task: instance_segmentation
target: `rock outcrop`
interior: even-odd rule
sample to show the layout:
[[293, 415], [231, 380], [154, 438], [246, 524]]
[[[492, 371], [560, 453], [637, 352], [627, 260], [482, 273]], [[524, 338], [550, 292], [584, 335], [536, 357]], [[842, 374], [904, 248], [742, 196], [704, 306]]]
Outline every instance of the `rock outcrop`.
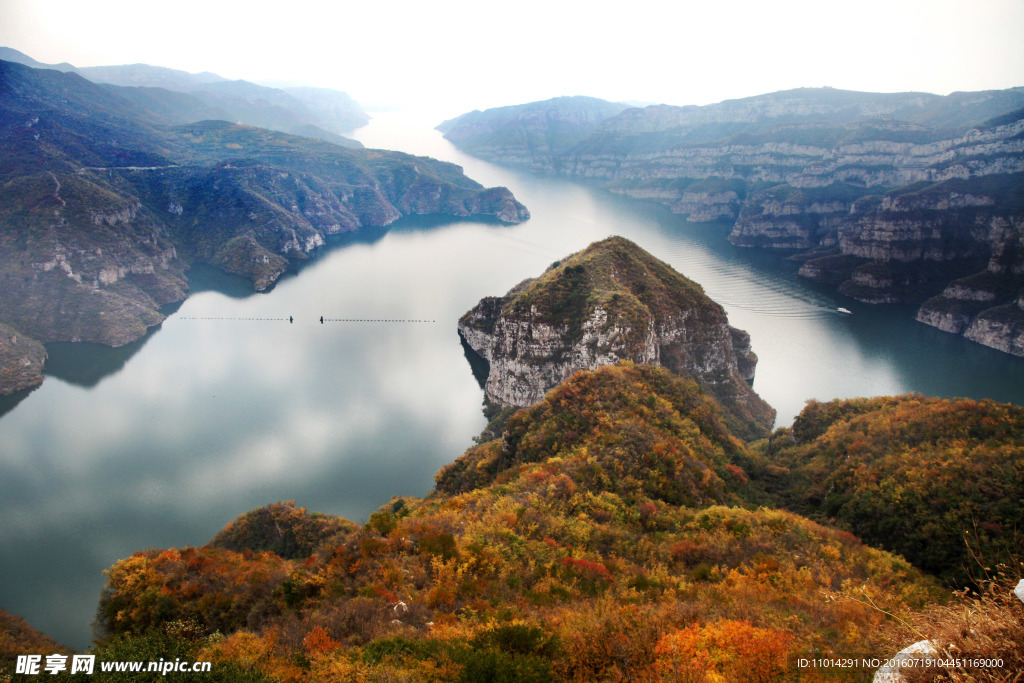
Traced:
[[693, 378], [722, 405], [729, 428], [746, 439], [765, 434], [774, 421], [774, 410], [750, 388], [756, 362], [747, 333], [730, 327], [724, 310], [697, 285], [627, 240], [613, 236], [555, 264], [539, 278], [523, 282], [503, 297], [486, 297], [459, 321], [459, 330], [468, 345], [491, 364], [485, 387], [488, 400], [504, 406], [528, 406], [542, 399], [545, 393], [574, 373], [626, 360], [663, 366], [681, 375]]
[[970, 324], [964, 333], [966, 338], [996, 349], [1019, 356], [1024, 356], [1024, 295], [1014, 303], [988, 309], [979, 314]]
[[971, 340], [1014, 355], [1024, 356], [1024, 211], [1016, 216], [992, 216], [980, 226], [991, 255], [985, 268], [968, 276], [951, 281], [941, 293], [923, 302], [916, 316], [917, 320], [954, 334], [961, 334]]
[[0, 323], [0, 395], [6, 395], [36, 386], [43, 381], [43, 368], [46, 357], [45, 348], [39, 343], [7, 325]]

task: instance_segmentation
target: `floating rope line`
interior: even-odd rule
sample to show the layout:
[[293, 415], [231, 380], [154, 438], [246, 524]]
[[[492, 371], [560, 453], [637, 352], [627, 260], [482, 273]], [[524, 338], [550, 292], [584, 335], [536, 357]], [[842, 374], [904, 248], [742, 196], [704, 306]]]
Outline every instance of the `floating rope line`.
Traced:
[[242, 317], [222, 316], [216, 317], [188, 316], [184, 316], [179, 319], [186, 320], [220, 320], [243, 321], [289, 321], [290, 317]]
[[341, 318], [326, 318], [322, 318], [323, 322], [371, 322], [394, 323], [436, 323], [436, 320], [416, 319], [363, 319]]

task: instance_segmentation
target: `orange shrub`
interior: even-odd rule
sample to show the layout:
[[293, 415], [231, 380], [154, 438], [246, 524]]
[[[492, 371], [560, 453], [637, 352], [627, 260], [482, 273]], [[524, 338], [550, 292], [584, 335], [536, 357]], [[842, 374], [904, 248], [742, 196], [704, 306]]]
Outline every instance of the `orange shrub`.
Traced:
[[667, 634], [660, 639], [655, 647], [657, 669], [665, 680], [677, 681], [744, 681], [752, 683], [785, 680], [788, 674], [787, 656], [793, 639], [790, 634], [782, 631], [755, 627], [746, 621], [725, 620], [711, 624], [701, 625], [696, 624]]
[[303, 640], [303, 645], [307, 653], [311, 656], [325, 653], [340, 647], [340, 643], [329, 636], [327, 631], [323, 626], [317, 625], [309, 632]]

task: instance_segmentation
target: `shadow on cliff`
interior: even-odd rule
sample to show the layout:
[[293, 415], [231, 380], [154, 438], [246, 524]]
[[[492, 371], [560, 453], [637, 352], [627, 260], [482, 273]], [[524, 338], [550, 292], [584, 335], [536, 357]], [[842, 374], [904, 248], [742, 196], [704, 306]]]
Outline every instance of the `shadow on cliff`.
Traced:
[[486, 381], [489, 374], [490, 366], [488, 361], [469, 346], [460, 331], [459, 339], [467, 361], [469, 364], [473, 375], [482, 391], [485, 387]]

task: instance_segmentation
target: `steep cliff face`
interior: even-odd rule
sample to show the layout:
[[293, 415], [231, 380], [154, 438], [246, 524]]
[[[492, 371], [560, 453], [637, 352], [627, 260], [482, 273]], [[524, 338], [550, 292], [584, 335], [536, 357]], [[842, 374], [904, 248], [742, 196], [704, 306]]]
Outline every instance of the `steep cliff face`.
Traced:
[[538, 279], [523, 282], [502, 298], [487, 297], [461, 319], [458, 327], [467, 344], [491, 364], [484, 391], [491, 401], [506, 406], [528, 406], [542, 399], [545, 393], [575, 372], [625, 360], [662, 366], [694, 379], [723, 406], [729, 426], [748, 439], [767, 432], [774, 419], [774, 410], [750, 389], [756, 363], [747, 333], [731, 328], [723, 309], [704, 294], [702, 289], [624, 238], [613, 237], [597, 243], [557, 263]]
[[1024, 296], [1012, 304], [986, 309], [973, 320], [963, 335], [968, 339], [1017, 356], [1024, 356]]
[[918, 311], [917, 320], [954, 334], [962, 334], [967, 338], [1008, 353], [1024, 356], [1024, 210], [1019, 215], [1004, 217], [993, 217], [987, 224], [991, 255], [985, 269], [966, 277], [952, 281], [939, 295], [926, 300]]
[[[253, 280], [256, 290], [267, 289], [287, 269], [290, 259], [302, 258], [323, 245], [328, 236], [355, 231], [361, 228], [386, 226], [408, 214], [439, 214], [459, 217], [492, 216], [506, 223], [518, 223], [530, 215], [506, 188], [485, 188], [464, 176], [459, 167], [427, 158], [382, 151], [367, 152], [342, 150], [332, 145], [312, 145], [306, 153], [289, 157], [238, 158], [205, 165], [144, 169], [116, 169], [112, 172], [155, 211], [190, 259], [203, 261]], [[209, 155], [220, 151], [220, 146], [237, 146], [242, 151], [267, 151], [267, 131], [213, 122], [178, 128], [187, 139], [202, 139], [202, 149], [191, 151]], [[295, 144], [295, 139], [285, 137], [281, 142]], [[276, 133], [270, 141], [278, 144]]]
[[11, 324], [23, 334], [42, 341], [88, 341], [120, 346], [142, 336], [147, 328], [164, 320], [159, 307], [185, 297], [184, 264], [178, 259], [176, 247], [164, 225], [153, 219], [136, 197], [123, 194], [106, 182], [79, 173], [49, 172], [10, 177], [0, 188], [0, 224], [4, 229], [0, 241], [0, 281], [4, 293], [0, 298], [0, 319]]

